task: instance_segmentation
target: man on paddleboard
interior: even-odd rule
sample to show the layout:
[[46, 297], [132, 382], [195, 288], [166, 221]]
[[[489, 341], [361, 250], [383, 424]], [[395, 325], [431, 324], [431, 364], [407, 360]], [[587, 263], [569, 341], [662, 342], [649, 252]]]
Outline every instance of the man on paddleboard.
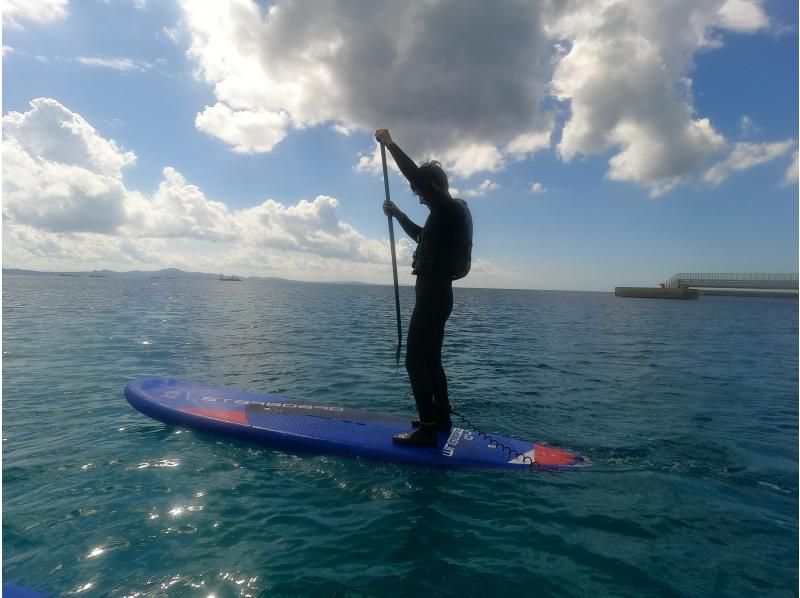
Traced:
[[416, 276], [415, 292], [416, 300], [407, 335], [406, 368], [409, 376], [419, 415], [414, 430], [393, 436], [394, 443], [412, 446], [436, 446], [438, 439], [438, 430], [449, 431], [452, 426], [446, 376], [442, 363], [441, 354], [446, 322], [453, 308], [452, 280], [465, 277], [471, 267], [472, 234], [473, 230], [471, 214], [464, 200], [450, 197], [447, 174], [435, 160], [418, 166], [394, 142], [387, 129], [377, 129], [375, 138], [386, 146], [421, 203], [429, 208], [430, 213], [423, 227], [414, 223], [393, 202], [386, 200], [383, 205], [384, 214], [395, 217], [410, 238], [417, 242], [412, 264], [412, 274]]

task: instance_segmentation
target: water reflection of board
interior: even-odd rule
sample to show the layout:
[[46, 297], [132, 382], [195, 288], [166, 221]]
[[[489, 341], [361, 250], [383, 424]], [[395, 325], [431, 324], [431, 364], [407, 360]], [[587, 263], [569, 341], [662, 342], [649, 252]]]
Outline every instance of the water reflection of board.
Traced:
[[[494, 443], [469, 430], [455, 427], [449, 433], [441, 432], [438, 446], [434, 448], [418, 448], [395, 445], [392, 441], [393, 435], [410, 429], [409, 419], [389, 414], [357, 410], [330, 404], [305, 402], [267, 394], [255, 394], [234, 389], [211, 386], [196, 382], [169, 378], [153, 377], [133, 380], [125, 387], [125, 397], [134, 408], [148, 416], [163, 422], [292, 451], [355, 456], [379, 460], [409, 463], [426, 466], [455, 468], [525, 470], [531, 469], [530, 461], [536, 462], [532, 469], [558, 469], [579, 465], [583, 459], [568, 452], [547, 446], [493, 435]], [[508, 447], [513, 451], [503, 450], [500, 445]]]

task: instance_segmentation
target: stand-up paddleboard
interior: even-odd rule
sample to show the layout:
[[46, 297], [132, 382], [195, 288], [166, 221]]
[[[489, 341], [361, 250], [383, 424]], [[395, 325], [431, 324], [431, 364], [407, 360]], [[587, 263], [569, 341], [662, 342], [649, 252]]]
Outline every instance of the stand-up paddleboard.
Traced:
[[515, 470], [538, 469], [559, 469], [582, 464], [582, 459], [566, 451], [534, 443], [494, 436], [489, 440], [479, 433], [454, 426], [449, 433], [440, 432], [438, 446], [431, 448], [408, 447], [393, 443], [392, 436], [410, 429], [410, 420], [395, 415], [356, 410], [330, 404], [305, 402], [267, 394], [255, 394], [234, 389], [211, 386], [197, 382], [168, 378], [152, 377], [133, 380], [125, 387], [125, 397], [134, 408], [148, 416], [165, 423], [254, 442], [285, 450], [355, 456], [378, 460], [410, 463], [424, 466], [458, 468], [494, 468]]

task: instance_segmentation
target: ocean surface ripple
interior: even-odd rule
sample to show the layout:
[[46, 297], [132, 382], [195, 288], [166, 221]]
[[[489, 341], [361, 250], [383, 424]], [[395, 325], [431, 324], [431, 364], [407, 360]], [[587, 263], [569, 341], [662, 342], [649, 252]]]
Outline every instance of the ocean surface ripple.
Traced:
[[[121, 396], [125, 383], [141, 375], [165, 375], [412, 417], [414, 409], [406, 374], [394, 361], [396, 335], [392, 289], [384, 286], [189, 280], [11, 276], [3, 278], [3, 581], [37, 589], [47, 596], [524, 596], [798, 596], [798, 305], [792, 300], [710, 297], [695, 301], [624, 300], [607, 293], [510, 291], [457, 288], [444, 351], [453, 404], [487, 431], [565, 447], [586, 457], [591, 465], [575, 472], [519, 474], [432, 470], [346, 458], [287, 453], [162, 425], [135, 412]], [[404, 328], [413, 306], [413, 289], [401, 288]]]

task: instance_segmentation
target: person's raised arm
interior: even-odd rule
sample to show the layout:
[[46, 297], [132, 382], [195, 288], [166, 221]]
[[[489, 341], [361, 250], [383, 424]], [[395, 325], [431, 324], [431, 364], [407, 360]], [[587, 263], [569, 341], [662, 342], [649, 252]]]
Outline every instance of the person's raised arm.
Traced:
[[[375, 133], [376, 139], [388, 148], [401, 171], [411, 184], [412, 189], [419, 189], [420, 182], [419, 169], [415, 163], [402, 151], [392, 139], [388, 129], [378, 129]], [[410, 220], [392, 201], [386, 201], [383, 205], [384, 213], [395, 217], [408, 236], [418, 243], [422, 227]]]
[[411, 158], [406, 155], [391, 137], [388, 129], [378, 129], [375, 133], [375, 137], [379, 142], [383, 143], [390, 152], [401, 172], [409, 182], [412, 188], [416, 192], [427, 192], [427, 181], [419, 173], [419, 168]]

